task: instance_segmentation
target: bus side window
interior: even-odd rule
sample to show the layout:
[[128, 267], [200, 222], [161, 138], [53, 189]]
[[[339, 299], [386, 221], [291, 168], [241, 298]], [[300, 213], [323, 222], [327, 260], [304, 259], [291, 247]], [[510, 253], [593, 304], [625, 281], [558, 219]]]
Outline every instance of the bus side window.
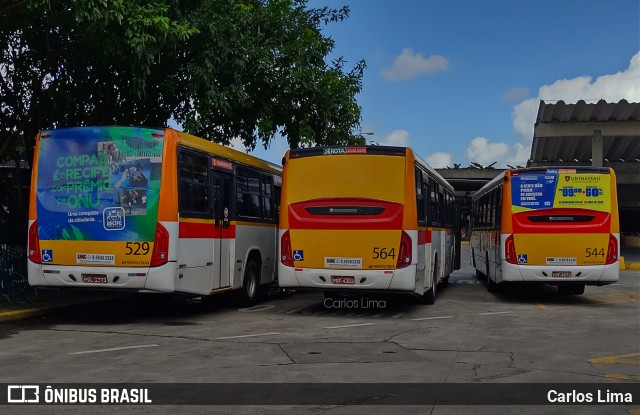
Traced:
[[422, 174], [420, 170], [416, 167], [415, 171], [416, 189], [416, 194], [417, 216], [418, 226], [426, 226], [426, 219], [424, 201], [425, 196], [423, 191]]
[[280, 210], [281, 190], [281, 186], [275, 185], [274, 189], [275, 191], [275, 195], [276, 211], [277, 215], [274, 219], [278, 220], [280, 215]]
[[437, 185], [433, 179], [430, 179], [430, 192], [429, 197], [430, 203], [431, 225], [440, 225], [440, 214], [438, 202], [437, 198], [438, 192]]
[[439, 217], [440, 225], [442, 226], [446, 226], [446, 209], [445, 205], [446, 201], [445, 202], [442, 186], [438, 185], [438, 195], [437, 193], [438, 199]]
[[238, 216], [257, 218], [261, 218], [260, 187], [260, 173], [254, 170], [242, 167], [237, 167], [236, 186], [236, 207]]
[[496, 227], [499, 229], [501, 226], [501, 220], [502, 200], [502, 192], [503, 188], [502, 185], [498, 187], [496, 205]]
[[208, 178], [208, 157], [194, 154], [182, 151], [180, 156], [179, 167], [179, 210], [187, 216], [205, 216], [210, 214], [209, 179]]
[[263, 218], [269, 220], [274, 220], [274, 210], [273, 205], [274, 201], [273, 194], [273, 181], [271, 176], [267, 174], [263, 174], [262, 177], [261, 187], [262, 195]]
[[497, 216], [498, 206], [497, 202], [498, 194], [498, 188], [494, 188], [492, 192], [492, 218], [491, 216], [492, 224], [492, 228], [497, 228]]

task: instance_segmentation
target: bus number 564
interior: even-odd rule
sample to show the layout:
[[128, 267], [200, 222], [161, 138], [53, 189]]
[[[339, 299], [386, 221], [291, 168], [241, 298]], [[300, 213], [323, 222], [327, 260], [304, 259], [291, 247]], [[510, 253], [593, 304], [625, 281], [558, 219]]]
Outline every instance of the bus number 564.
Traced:
[[373, 259], [387, 259], [387, 257], [391, 257], [391, 258], [395, 259], [395, 248], [393, 248], [389, 251], [385, 248], [374, 247], [373, 250]]

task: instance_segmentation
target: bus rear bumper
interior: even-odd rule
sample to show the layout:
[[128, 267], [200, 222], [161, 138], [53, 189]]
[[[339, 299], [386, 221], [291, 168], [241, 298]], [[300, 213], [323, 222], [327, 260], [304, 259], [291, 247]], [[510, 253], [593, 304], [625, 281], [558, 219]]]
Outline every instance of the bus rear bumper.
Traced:
[[[278, 283], [283, 288], [299, 288], [323, 290], [363, 291], [374, 290], [387, 290], [411, 293], [416, 289], [416, 266], [412, 265], [399, 270], [370, 270], [328, 269], [294, 268], [279, 264], [278, 273]], [[333, 277], [353, 277], [353, 284], [335, 283]]]
[[[111, 290], [128, 290], [162, 292], [173, 292], [176, 263], [170, 262], [160, 267], [146, 268], [133, 268], [93, 267], [89, 269], [85, 267], [36, 264], [28, 259], [28, 280], [30, 285], [34, 287], [77, 288], [85, 288]], [[106, 277], [106, 282], [84, 282], [84, 277], [89, 274]]]
[[[520, 265], [511, 264], [502, 260], [502, 280], [497, 282], [505, 281], [509, 282], [542, 283], [557, 285], [579, 284], [592, 285], [602, 285], [611, 284], [617, 282], [619, 278], [619, 266], [618, 262], [608, 265], [580, 266], [548, 266]], [[558, 276], [560, 275], [569, 275], [559, 273], [571, 272], [571, 276]]]

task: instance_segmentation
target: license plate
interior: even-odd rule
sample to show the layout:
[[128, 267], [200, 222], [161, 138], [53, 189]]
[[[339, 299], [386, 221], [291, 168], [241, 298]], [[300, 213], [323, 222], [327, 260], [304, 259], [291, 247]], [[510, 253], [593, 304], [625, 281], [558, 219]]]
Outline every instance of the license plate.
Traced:
[[552, 273], [552, 277], [572, 277], [572, 272], [568, 271], [553, 271]]
[[82, 274], [82, 278], [84, 283], [107, 283], [108, 281], [107, 276], [103, 274]]
[[355, 278], [352, 276], [333, 276], [332, 275], [331, 280], [333, 284], [347, 285], [351, 285], [355, 284]]

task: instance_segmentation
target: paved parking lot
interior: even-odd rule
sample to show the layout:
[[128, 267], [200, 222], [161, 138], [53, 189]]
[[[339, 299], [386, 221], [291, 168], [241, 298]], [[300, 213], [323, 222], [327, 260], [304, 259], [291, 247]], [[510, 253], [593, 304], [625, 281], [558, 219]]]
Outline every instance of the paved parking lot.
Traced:
[[[636, 271], [623, 271], [618, 284], [604, 287], [588, 287], [583, 296], [560, 296], [552, 286], [512, 287], [498, 294], [488, 293], [484, 282], [476, 280], [473, 270], [466, 265], [452, 276], [449, 286], [439, 291], [435, 306], [420, 305], [408, 297], [379, 296], [323, 298], [322, 293], [300, 292], [269, 297], [253, 308], [237, 309], [229, 296], [206, 304], [195, 301], [166, 302], [148, 297], [135, 297], [97, 304], [89, 304], [60, 315], [3, 324], [0, 329], [0, 363], [4, 383], [142, 382], [169, 383], [199, 382], [334, 383], [354, 382], [455, 384], [460, 383], [575, 383], [640, 382], [640, 278]], [[337, 406], [325, 407], [188, 407], [188, 412], [274, 412], [370, 413], [366, 406]], [[638, 404], [615, 407], [581, 407], [580, 412], [638, 414]], [[463, 413], [504, 413], [505, 407], [464, 406]], [[567, 407], [532, 406], [524, 413], [566, 413]], [[454, 406], [427, 407], [426, 414], [460, 413]], [[166, 413], [168, 406], [126, 408], [141, 413]], [[82, 407], [55, 407], [66, 413], [87, 413]], [[13, 407], [10, 413], [34, 413], [35, 408]], [[403, 412], [425, 413], [425, 407], [404, 407]], [[397, 407], [376, 407], [376, 412], [397, 413]], [[38, 407], [42, 413], [51, 413], [51, 407]]]

